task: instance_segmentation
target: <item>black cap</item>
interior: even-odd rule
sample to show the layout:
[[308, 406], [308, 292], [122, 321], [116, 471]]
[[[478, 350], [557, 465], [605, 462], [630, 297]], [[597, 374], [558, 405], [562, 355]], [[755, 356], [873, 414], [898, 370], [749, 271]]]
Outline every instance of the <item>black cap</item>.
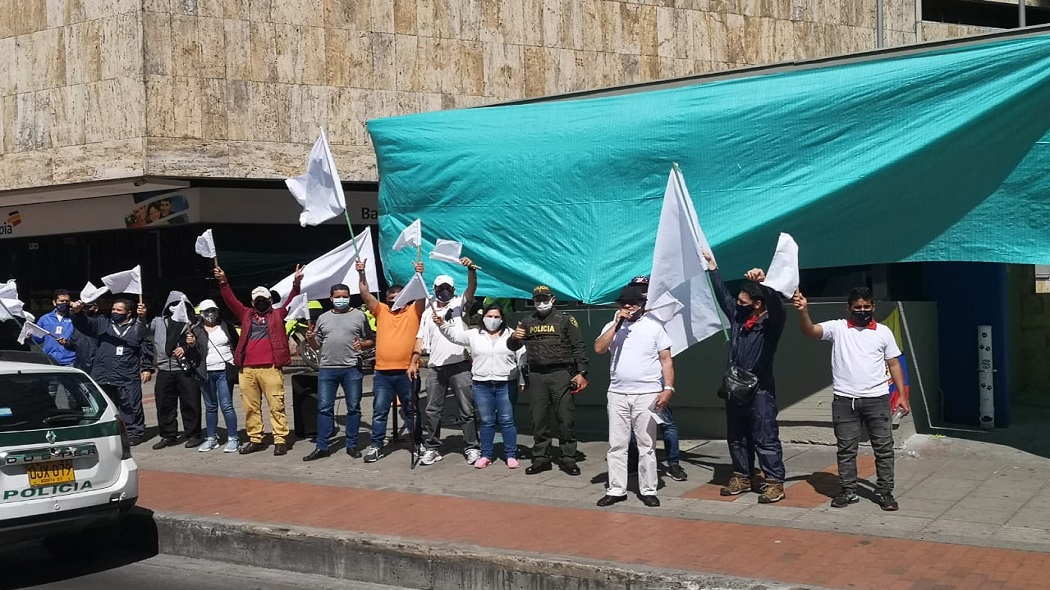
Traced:
[[646, 301], [646, 293], [639, 285], [628, 285], [622, 289], [616, 301], [618, 303], [641, 303]]

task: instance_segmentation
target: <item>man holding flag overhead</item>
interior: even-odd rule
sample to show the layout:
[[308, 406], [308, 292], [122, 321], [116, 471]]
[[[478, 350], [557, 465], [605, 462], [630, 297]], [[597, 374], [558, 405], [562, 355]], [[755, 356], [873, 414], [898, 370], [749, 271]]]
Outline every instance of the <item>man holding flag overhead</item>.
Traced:
[[178, 414], [181, 409], [183, 429], [186, 439], [185, 448], [194, 448], [201, 444], [201, 396], [196, 377], [196, 368], [200, 361], [197, 349], [186, 346], [190, 320], [187, 307], [189, 303], [182, 292], [170, 291], [161, 315], [150, 322], [155, 354], [153, 367], [156, 371], [155, 397], [160, 439], [153, 447], [154, 451], [176, 445], [178, 432], [177, 423]]

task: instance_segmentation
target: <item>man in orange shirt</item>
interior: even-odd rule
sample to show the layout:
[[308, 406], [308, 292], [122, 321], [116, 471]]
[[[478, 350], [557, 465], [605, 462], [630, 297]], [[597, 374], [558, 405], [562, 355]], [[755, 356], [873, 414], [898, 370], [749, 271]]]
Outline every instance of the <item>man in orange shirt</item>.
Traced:
[[[373, 413], [371, 443], [364, 455], [364, 463], [376, 462], [384, 445], [388, 415], [395, 394], [400, 401], [406, 415], [406, 425], [408, 432], [414, 432], [414, 411], [411, 396], [414, 385], [407, 375], [426, 300], [421, 299], [394, 312], [391, 308], [402, 288], [398, 285], [390, 286], [385, 293], [385, 303], [380, 302], [370, 292], [365, 273], [365, 260], [358, 260], [356, 266], [359, 276], [359, 293], [376, 320], [375, 369], [373, 379]], [[423, 263], [415, 262], [415, 271], [423, 273]]]

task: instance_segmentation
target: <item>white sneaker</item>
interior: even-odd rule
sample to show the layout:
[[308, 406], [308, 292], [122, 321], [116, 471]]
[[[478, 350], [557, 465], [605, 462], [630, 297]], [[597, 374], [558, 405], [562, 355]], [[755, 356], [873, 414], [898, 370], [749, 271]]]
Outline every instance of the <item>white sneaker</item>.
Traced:
[[208, 437], [196, 448], [200, 452], [207, 452], [217, 448], [219, 444], [216, 437]]
[[378, 461], [380, 457], [380, 448], [373, 445], [368, 447], [364, 455], [363, 461], [366, 463], [372, 463]]
[[428, 449], [422, 455], [419, 461], [421, 465], [431, 465], [443, 459], [442, 455], [436, 450]]
[[468, 465], [474, 465], [477, 460], [481, 457], [481, 453], [479, 449], [472, 449], [474, 448], [465, 450], [465, 457]]
[[239, 445], [239, 440], [235, 438], [229, 438], [227, 441], [223, 450], [224, 453], [237, 453]]

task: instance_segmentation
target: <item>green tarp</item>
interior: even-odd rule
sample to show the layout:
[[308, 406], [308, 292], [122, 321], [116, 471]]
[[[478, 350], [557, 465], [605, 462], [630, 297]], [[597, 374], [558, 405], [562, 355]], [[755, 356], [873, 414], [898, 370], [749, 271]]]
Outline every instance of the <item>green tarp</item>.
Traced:
[[[411, 272], [409, 251], [389, 251], [400, 231], [416, 218], [423, 219], [424, 257], [437, 238], [460, 240], [482, 268], [479, 292], [495, 296], [525, 296], [534, 284], [546, 283], [564, 298], [604, 302], [634, 275], [649, 273], [664, 188], [672, 162], [680, 163], [700, 220], [722, 267], [733, 275], [769, 262], [780, 231], [791, 233], [799, 244], [802, 268], [911, 261], [1050, 263], [1050, 33], [905, 55], [602, 98], [436, 112], [369, 121], [380, 174], [380, 248], [389, 275], [403, 282]], [[445, 263], [432, 263], [427, 276], [450, 270]]]

